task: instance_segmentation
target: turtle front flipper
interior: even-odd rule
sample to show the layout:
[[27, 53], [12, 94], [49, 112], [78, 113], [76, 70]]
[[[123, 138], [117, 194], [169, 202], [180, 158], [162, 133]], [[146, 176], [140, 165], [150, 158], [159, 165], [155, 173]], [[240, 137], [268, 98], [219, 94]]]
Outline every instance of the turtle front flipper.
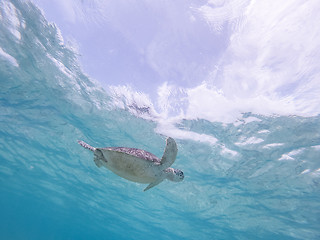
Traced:
[[165, 169], [171, 166], [174, 162], [176, 158], [178, 149], [175, 141], [173, 138], [169, 137], [166, 141], [166, 147], [164, 153], [162, 157], [161, 162], [162, 169]]

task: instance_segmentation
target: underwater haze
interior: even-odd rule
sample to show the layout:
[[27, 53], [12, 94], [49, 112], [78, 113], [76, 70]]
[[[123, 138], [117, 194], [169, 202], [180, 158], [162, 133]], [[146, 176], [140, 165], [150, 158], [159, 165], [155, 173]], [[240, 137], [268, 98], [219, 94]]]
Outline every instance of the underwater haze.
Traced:
[[[212, 75], [220, 77], [216, 86], [211, 88], [206, 84], [179, 89], [167, 83], [158, 89], [162, 94], [157, 107], [147, 95], [125, 86], [112, 86], [105, 90], [100, 83], [84, 73], [78, 61], [78, 55], [73, 48], [66, 45], [57, 26], [47, 21], [42, 12], [31, 1], [1, 0], [0, 7], [0, 239], [130, 239], [134, 240], [155, 239], [202, 239], [320, 239], [320, 148], [319, 83], [318, 61], [311, 61], [301, 74], [293, 73], [299, 80], [273, 87], [286, 96], [272, 101], [265, 96], [276, 96], [269, 91], [262, 97], [255, 95], [250, 101], [240, 97], [251, 93], [241, 92], [240, 83], [227, 91], [226, 86], [232, 84], [232, 79], [224, 82], [220, 76], [245, 78], [240, 74], [233, 74], [231, 70]], [[172, 167], [180, 169], [186, 174], [184, 180], [178, 183], [166, 181], [143, 193], [146, 185], [130, 182], [103, 168], [97, 168], [93, 160], [93, 154], [77, 144], [77, 139], [83, 140], [96, 147], [117, 146], [141, 148], [161, 157], [165, 146], [165, 139], [169, 136], [175, 138], [178, 146], [178, 156]], [[271, 77], [285, 78], [289, 76], [278, 72]], [[316, 55], [305, 54], [313, 60], [318, 59]], [[230, 97], [231, 92], [238, 92], [237, 96]], [[256, 76], [264, 76], [264, 70]], [[218, 86], [225, 91], [217, 91]], [[292, 89], [300, 89], [291, 94]], [[261, 90], [266, 88], [255, 86]]]

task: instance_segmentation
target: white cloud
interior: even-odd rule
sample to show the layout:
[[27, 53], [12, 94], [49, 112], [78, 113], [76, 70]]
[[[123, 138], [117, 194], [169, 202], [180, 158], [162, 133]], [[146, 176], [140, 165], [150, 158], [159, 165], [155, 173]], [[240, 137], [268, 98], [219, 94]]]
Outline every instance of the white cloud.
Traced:
[[235, 23], [235, 24], [239, 23], [238, 21], [242, 16], [247, 6], [250, 2], [249, 0], [233, 0], [229, 1], [221, 0], [209, 0], [206, 4], [202, 6], [198, 9], [202, 14], [208, 23], [212, 28], [214, 31], [221, 32], [225, 23], [228, 22]]
[[[215, 30], [220, 31], [222, 26], [228, 23], [231, 27], [230, 44], [223, 55], [218, 66], [213, 67], [213, 72], [208, 79], [195, 87], [181, 87], [176, 83], [163, 83], [158, 89], [158, 100], [157, 105], [164, 118], [169, 118], [174, 115], [180, 118], [193, 119], [201, 118], [211, 121], [232, 122], [241, 117], [242, 113], [249, 112], [266, 115], [301, 115], [308, 116], [320, 114], [320, 86], [319, 82], [320, 76], [320, 28], [316, 27], [320, 19], [319, 11], [320, 5], [316, 0], [305, 1], [299, 0], [291, 0], [284, 2], [274, 1], [248, 1], [234, 0], [229, 2], [213, 0], [197, 9], [211, 25], [217, 26]], [[167, 65], [161, 65], [166, 58], [162, 54], [161, 45], [170, 43], [170, 38], [160, 42], [161, 37], [149, 45], [149, 61], [159, 72], [168, 70]], [[167, 36], [173, 29], [161, 33]], [[174, 8], [178, 6], [165, 5]]]
[[[232, 34], [230, 45], [221, 61], [220, 72], [216, 79], [212, 79], [212, 83], [221, 87], [227, 99], [246, 99], [265, 98], [267, 102], [274, 103], [279, 102], [283, 107], [283, 113], [302, 114], [313, 115], [319, 113], [320, 92], [319, 77], [320, 67], [318, 63], [320, 59], [320, 29], [316, 27], [320, 19], [319, 13], [320, 5], [317, 1], [303, 1], [294, 0], [285, 2], [273, 1], [252, 1], [246, 12], [244, 26]], [[290, 111], [284, 106], [290, 106]], [[276, 108], [274, 113], [279, 113]]]
[[[100, 0], [82, 1], [80, 5], [76, 0], [68, 1], [61, 0], [57, 2], [68, 22], [90, 22], [106, 24], [129, 43], [125, 45], [145, 61], [144, 70], [148, 67], [152, 68], [162, 82], [158, 88], [158, 100], [152, 103], [148, 95], [126, 86], [110, 87], [109, 92], [113, 98], [114, 106], [126, 109], [145, 118], [148, 114], [158, 121], [178, 121], [182, 119], [205, 119], [210, 121], [233, 122], [240, 118], [245, 111], [266, 115], [301, 115], [308, 116], [320, 114], [320, 94], [320, 29], [317, 25], [320, 21], [320, 5], [318, 0], [290, 0], [284, 1], [270, 0], [266, 1], [234, 0], [226, 1], [222, 0], [196, 1], [106, 1]], [[166, 126], [180, 136], [186, 134], [175, 128]], [[155, 79], [143, 79], [147, 84]], [[127, 81], [129, 85], [134, 86], [134, 82]], [[246, 119], [245, 123], [257, 119]], [[203, 135], [195, 137], [199, 139], [204, 139]], [[106, 46], [95, 46], [102, 49]], [[119, 62], [125, 58], [118, 58]]]
[[271, 115], [276, 114], [292, 114], [297, 112], [289, 98], [277, 99], [271, 99], [264, 95], [252, 96], [234, 96], [230, 97], [226, 96], [224, 92], [215, 88], [210, 87], [205, 83], [193, 89], [187, 89], [188, 99], [189, 104], [186, 113], [186, 117], [191, 119], [202, 118], [210, 121], [233, 122], [242, 116], [242, 113], [249, 112], [253, 112], [259, 114]]
[[[179, 108], [185, 113], [184, 117], [190, 119], [202, 118], [211, 121], [232, 122], [239, 118], [243, 112], [250, 112], [268, 115], [295, 115], [312, 116], [320, 113], [320, 86], [319, 82], [320, 76], [320, 29], [316, 27], [320, 19], [319, 11], [320, 5], [316, 0], [306, 2], [298, 0], [293, 0], [284, 2], [274, 1], [251, 1], [248, 6], [248, 1], [235, 1], [226, 2], [222, 1], [209, 1], [207, 5], [202, 6], [200, 10], [209, 23], [221, 25], [228, 21], [232, 24], [238, 24], [239, 28], [232, 28], [233, 32], [230, 38], [230, 44], [223, 57], [218, 68], [214, 68], [214, 73], [212, 78], [194, 88], [181, 88], [177, 87], [173, 88], [166, 85], [160, 88], [159, 95], [169, 100], [168, 95], [172, 98], [174, 89], [184, 92], [183, 101], [188, 103]], [[173, 107], [170, 103], [176, 100], [172, 100], [166, 103], [168, 107]]]

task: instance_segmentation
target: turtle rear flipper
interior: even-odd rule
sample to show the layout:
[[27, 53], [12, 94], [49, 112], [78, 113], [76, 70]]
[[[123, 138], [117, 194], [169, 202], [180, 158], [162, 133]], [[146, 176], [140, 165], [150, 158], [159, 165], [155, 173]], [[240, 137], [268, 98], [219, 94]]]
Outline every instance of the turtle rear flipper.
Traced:
[[103, 154], [100, 149], [96, 149], [94, 152], [94, 161], [96, 165], [96, 166], [100, 168], [102, 165], [103, 167], [103, 161], [107, 161], [106, 160], [103, 155]]

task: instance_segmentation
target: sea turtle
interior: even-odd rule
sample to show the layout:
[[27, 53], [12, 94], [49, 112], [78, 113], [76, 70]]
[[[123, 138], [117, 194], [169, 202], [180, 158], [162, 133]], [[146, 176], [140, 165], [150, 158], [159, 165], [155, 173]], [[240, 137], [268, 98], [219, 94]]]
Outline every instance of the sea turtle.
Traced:
[[170, 168], [176, 158], [177, 152], [177, 146], [175, 140], [169, 136], [166, 141], [166, 147], [162, 158], [160, 159], [153, 154], [144, 150], [134, 148], [120, 147], [115, 147], [95, 148], [84, 142], [79, 140], [78, 143], [83, 147], [90, 150], [94, 153], [94, 162], [99, 167], [104, 166], [119, 176], [131, 181], [141, 183], [150, 183], [144, 190], [145, 191], [157, 185], [166, 179], [176, 182], [180, 182], [185, 178], [182, 170]]

